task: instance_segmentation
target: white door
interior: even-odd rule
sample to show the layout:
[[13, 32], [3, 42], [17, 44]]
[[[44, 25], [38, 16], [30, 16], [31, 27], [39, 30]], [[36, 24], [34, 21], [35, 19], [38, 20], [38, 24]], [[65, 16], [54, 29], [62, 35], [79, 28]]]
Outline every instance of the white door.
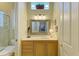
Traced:
[[71, 4], [71, 19], [72, 17], [71, 27], [72, 31], [71, 29], [71, 39], [73, 39], [73, 43], [74, 51], [73, 49], [74, 53], [72, 54], [76, 55], [79, 55], [79, 36], [78, 38], [79, 34], [79, 28], [78, 30], [79, 26], [79, 10], [78, 12], [79, 8], [78, 2], [74, 2], [72, 3]]
[[[60, 55], [68, 56], [75, 55], [77, 55], [78, 47], [78, 10], [77, 6], [78, 8], [78, 3], [74, 3], [66, 2], [64, 3], [59, 3], [59, 13], [60, 11], [59, 16], [60, 16], [59, 21], [60, 19], [59, 24], [59, 43], [60, 51]], [[76, 21], [75, 22], [75, 20], [76, 20]], [[77, 27], [76, 28], [76, 26], [77, 26]], [[76, 30], [75, 31], [75, 29], [76, 29]], [[76, 44], [76, 42], [77, 42], [77, 43]], [[74, 53], [75, 53], [76, 54], [74, 54]]]

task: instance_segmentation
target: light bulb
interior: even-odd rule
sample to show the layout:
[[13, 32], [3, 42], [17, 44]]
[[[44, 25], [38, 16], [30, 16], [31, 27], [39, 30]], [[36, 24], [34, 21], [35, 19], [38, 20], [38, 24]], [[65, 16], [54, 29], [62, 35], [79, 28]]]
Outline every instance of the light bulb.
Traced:
[[39, 14], [39, 20], [43, 19], [42, 18]]
[[36, 21], [38, 19], [37, 15], [35, 15], [34, 18]]
[[43, 20], [47, 19], [45, 18], [47, 17], [43, 15]]

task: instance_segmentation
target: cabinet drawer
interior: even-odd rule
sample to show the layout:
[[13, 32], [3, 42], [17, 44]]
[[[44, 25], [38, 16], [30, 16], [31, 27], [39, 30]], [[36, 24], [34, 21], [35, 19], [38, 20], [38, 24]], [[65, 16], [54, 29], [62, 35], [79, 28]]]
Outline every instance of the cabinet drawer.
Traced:
[[23, 53], [22, 56], [33, 56], [33, 53]]
[[22, 41], [22, 45], [25, 46], [33, 46], [33, 41]]
[[22, 49], [33, 49], [33, 46], [22, 46]]
[[28, 52], [27, 53], [29, 52], [33, 52], [33, 50], [22, 50], [23, 54], [24, 53]]
[[33, 50], [22, 50], [22, 55], [25, 56], [33, 56]]

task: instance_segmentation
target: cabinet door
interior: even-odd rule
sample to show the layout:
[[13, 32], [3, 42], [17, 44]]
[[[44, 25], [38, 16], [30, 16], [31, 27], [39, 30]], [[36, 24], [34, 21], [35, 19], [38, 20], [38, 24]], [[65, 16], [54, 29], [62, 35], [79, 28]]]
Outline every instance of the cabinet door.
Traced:
[[33, 56], [33, 41], [22, 41], [21, 45], [22, 43], [21, 50], [22, 56]]
[[34, 41], [34, 54], [37, 56], [45, 56], [47, 54], [46, 51], [47, 53], [46, 49], [46, 45], [44, 41]]
[[48, 51], [47, 49], [48, 53], [47, 51], [48, 56], [57, 56], [58, 54], [58, 41], [47, 41], [47, 47]]

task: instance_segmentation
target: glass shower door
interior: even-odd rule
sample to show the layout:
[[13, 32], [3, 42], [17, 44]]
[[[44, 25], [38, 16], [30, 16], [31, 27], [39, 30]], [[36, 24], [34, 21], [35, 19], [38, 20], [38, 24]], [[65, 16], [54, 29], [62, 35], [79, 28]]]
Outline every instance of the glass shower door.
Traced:
[[2, 49], [8, 46], [9, 45], [10, 37], [10, 17], [3, 12], [0, 11], [0, 49]]

